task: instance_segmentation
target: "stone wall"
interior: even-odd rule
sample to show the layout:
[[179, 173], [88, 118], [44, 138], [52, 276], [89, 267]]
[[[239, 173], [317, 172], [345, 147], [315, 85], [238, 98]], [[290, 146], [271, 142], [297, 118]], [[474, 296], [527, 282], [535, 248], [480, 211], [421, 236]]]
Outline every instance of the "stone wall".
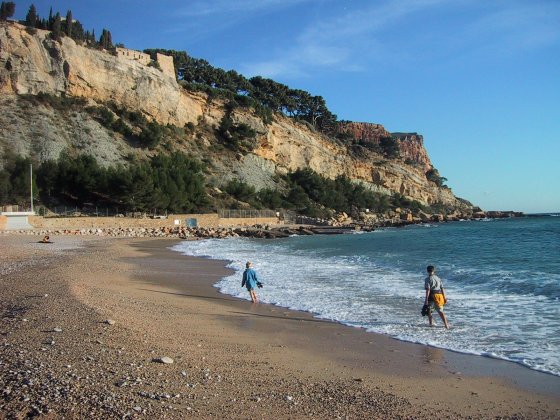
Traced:
[[[149, 54], [146, 54], [139, 51], [123, 48], [117, 47], [116, 49], [117, 57], [129, 60], [133, 60], [143, 64], [147, 65], [151, 62], [151, 58]], [[159, 64], [163, 73], [164, 73], [175, 78], [175, 73], [173, 57], [157, 53], [156, 60]]]
[[[28, 221], [35, 229], [65, 229], [70, 230], [94, 228], [132, 228], [187, 227], [187, 219], [196, 219], [197, 226], [202, 227], [226, 227], [249, 226], [257, 224], [264, 225], [276, 225], [281, 224], [277, 218], [221, 218], [216, 214], [183, 214], [179, 215], [170, 215], [165, 219], [138, 218], [116, 217], [55, 217], [29, 216]], [[2, 229], [2, 221], [0, 218], [0, 229]]]
[[146, 54], [139, 51], [124, 48], [116, 47], [117, 57], [131, 60], [135, 60], [145, 65], [149, 64], [151, 60], [150, 54]]
[[157, 53], [156, 59], [164, 73], [174, 78], [176, 77], [175, 72], [173, 57]]

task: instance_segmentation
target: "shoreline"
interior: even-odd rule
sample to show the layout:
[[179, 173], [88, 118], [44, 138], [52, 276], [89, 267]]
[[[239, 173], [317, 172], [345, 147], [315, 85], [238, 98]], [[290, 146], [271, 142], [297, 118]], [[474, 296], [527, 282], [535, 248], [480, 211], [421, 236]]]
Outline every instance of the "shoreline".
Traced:
[[[153, 226], [148, 223], [137, 222], [144, 220], [153, 221], [153, 219], [133, 219], [135, 223], [109, 227], [89, 221], [78, 223], [71, 223], [74, 227], [34, 227], [30, 229], [7, 229], [0, 228], [0, 237], [7, 235], [19, 235], [90, 236], [116, 238], [175, 238], [179, 240], [239, 237], [245, 237], [271, 239], [284, 238], [295, 235], [305, 236], [309, 235], [342, 234], [354, 232], [371, 232], [378, 229], [395, 228], [401, 228], [413, 225], [435, 224], [445, 223], [509, 219], [513, 218], [550, 216], [552, 214], [526, 214], [509, 211], [489, 211], [483, 215], [462, 218], [454, 217], [445, 218], [439, 217], [410, 220], [400, 218], [380, 221], [370, 224], [347, 220], [343, 222], [309, 219], [310, 224], [302, 223], [294, 224], [274, 223], [270, 224], [267, 220], [261, 223], [237, 225], [212, 225], [193, 227], [163, 225]], [[79, 219], [78, 217], [64, 219], [66, 220]], [[93, 219], [98, 222], [99, 217]]]
[[[0, 382], [3, 392], [0, 411], [11, 417], [40, 413], [67, 417], [142, 418], [146, 417], [323, 418], [433, 418], [434, 413], [447, 418], [529, 417], [557, 418], [560, 412], [557, 384], [547, 389], [556, 395], [537, 392], [523, 379], [516, 384], [495, 374], [505, 362], [460, 354], [409, 343], [324, 320], [315, 319], [309, 314], [264, 304], [255, 305], [220, 293], [212, 284], [229, 272], [222, 261], [188, 257], [167, 248], [177, 239], [90, 239], [84, 247], [1, 277], [2, 310], [21, 308], [3, 319], [4, 347]], [[37, 246], [15, 236], [1, 244], [26, 257]], [[55, 243], [82, 243], [80, 238], [55, 239]], [[175, 361], [169, 365], [153, 361], [166, 355]], [[487, 376], [471, 375], [476, 364]], [[540, 381], [546, 374], [535, 372]], [[465, 369], [460, 365], [461, 360], [467, 360]]]
[[[305, 311], [291, 309], [273, 304], [260, 303], [257, 305], [265, 308], [262, 312], [272, 310], [285, 311], [303, 319], [309, 319], [318, 322], [324, 322], [339, 326], [343, 329], [348, 329], [356, 332], [359, 336], [364, 335], [358, 339], [366, 339], [370, 335], [375, 336], [378, 341], [382, 337], [410, 347], [407, 351], [417, 352], [427, 349], [431, 349], [435, 352], [441, 351], [448, 371], [455, 372], [472, 377], [487, 376], [490, 371], [492, 376], [502, 378], [523, 389], [529, 391], [541, 393], [560, 398], [560, 376], [547, 372], [535, 370], [520, 363], [484, 355], [478, 355], [402, 340], [380, 333], [367, 331], [365, 328], [350, 326], [337, 321], [327, 320], [315, 317], [313, 313]], [[234, 272], [226, 266], [232, 261], [224, 260], [217, 260], [201, 257], [187, 256], [178, 251], [172, 250], [171, 246], [183, 241], [180, 240], [168, 240], [172, 244], [165, 247], [170, 253], [175, 253], [184, 258], [219, 263], [229, 275]], [[205, 295], [221, 296], [251, 305], [248, 300], [238, 298], [221, 292], [214, 286], [222, 277], [218, 277], [213, 280], [208, 280], [207, 288]], [[189, 286], [173, 283], [172, 287], [177, 287], [177, 292], [189, 292]], [[394, 366], [390, 370], [394, 372]]]

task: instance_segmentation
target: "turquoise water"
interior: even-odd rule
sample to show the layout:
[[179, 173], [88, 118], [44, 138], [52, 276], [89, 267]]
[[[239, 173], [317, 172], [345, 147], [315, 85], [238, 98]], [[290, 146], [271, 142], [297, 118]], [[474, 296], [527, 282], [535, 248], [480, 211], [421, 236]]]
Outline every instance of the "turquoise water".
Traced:
[[[369, 233], [328, 236], [303, 236], [271, 241], [251, 239], [208, 240], [181, 243], [175, 249], [186, 254], [230, 260], [236, 274], [221, 280], [216, 286], [224, 293], [248, 299], [248, 293], [240, 287], [240, 277], [245, 261], [252, 260], [266, 287], [258, 291], [262, 301], [290, 308], [312, 312], [318, 317], [336, 321], [400, 339], [458, 351], [510, 360], [534, 369], [560, 375], [560, 217], [549, 216], [411, 226], [397, 229], [384, 229]], [[446, 310], [452, 329], [446, 332], [436, 316], [437, 328], [427, 328], [427, 320], [420, 315], [424, 296], [423, 281], [427, 264], [435, 264], [439, 276], [443, 279], [449, 301]]]

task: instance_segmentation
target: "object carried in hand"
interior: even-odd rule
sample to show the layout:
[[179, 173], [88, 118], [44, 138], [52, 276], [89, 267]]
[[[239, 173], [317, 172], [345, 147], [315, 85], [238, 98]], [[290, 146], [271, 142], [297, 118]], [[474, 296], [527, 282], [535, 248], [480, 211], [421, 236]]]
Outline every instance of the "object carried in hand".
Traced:
[[263, 287], [263, 283], [257, 281], [257, 286], [258, 288], [262, 288]]
[[428, 304], [424, 304], [421, 311], [422, 316], [426, 316], [430, 314], [430, 308]]

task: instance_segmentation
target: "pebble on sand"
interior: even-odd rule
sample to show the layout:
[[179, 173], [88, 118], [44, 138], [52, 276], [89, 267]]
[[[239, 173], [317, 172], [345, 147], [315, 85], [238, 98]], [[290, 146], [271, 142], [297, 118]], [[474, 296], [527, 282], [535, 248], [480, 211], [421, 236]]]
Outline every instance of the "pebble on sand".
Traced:
[[165, 357], [155, 358], [151, 360], [154, 362], [166, 364], [170, 364], [174, 363], [174, 360], [172, 358], [164, 356]]

